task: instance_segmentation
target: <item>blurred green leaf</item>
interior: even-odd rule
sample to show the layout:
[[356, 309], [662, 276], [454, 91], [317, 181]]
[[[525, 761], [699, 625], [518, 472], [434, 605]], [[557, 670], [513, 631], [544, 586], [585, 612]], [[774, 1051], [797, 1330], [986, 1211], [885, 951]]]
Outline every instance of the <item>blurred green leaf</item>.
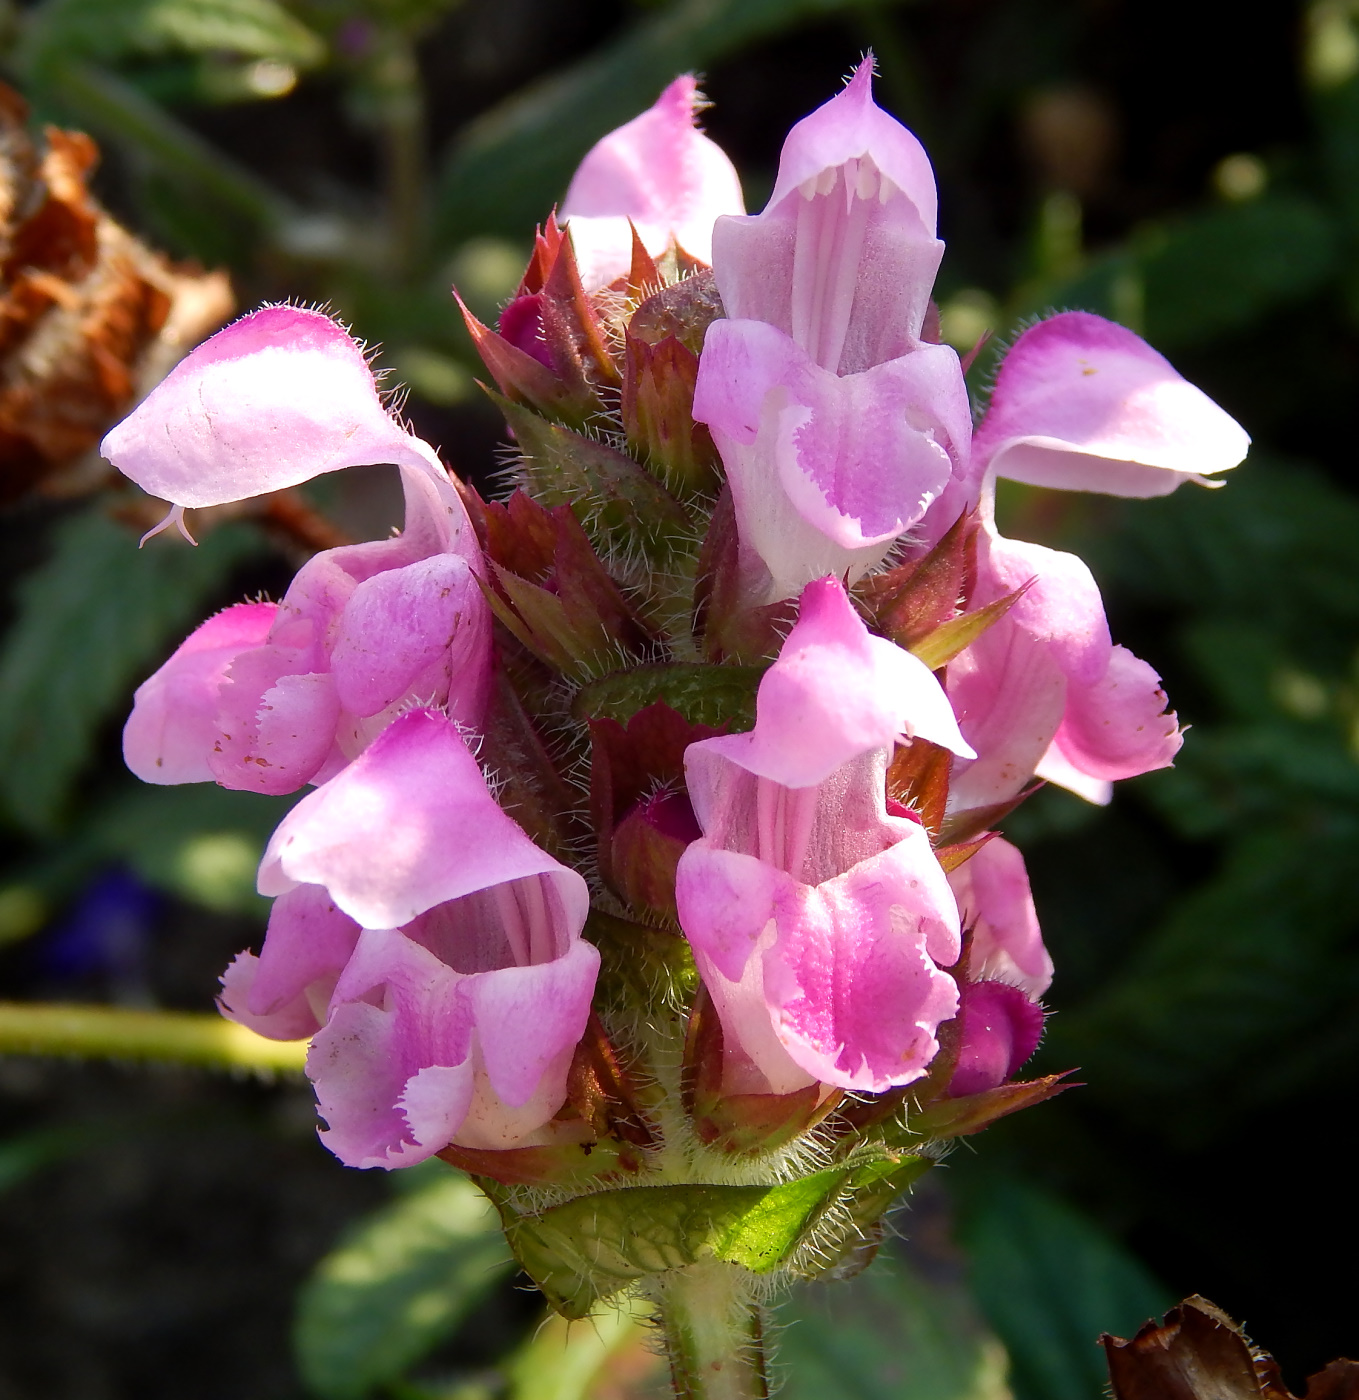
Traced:
[[1310, 1078], [1318, 1048], [1359, 1042], [1352, 1009], [1359, 996], [1359, 953], [1352, 933], [1359, 921], [1359, 887], [1352, 876], [1359, 863], [1359, 830], [1296, 833], [1262, 827], [1236, 842], [1224, 867], [1177, 906], [1169, 918], [1140, 945], [1117, 979], [1099, 996], [1056, 1019], [1044, 1054], [1081, 1063], [1083, 1076], [1179, 1141], [1201, 1141], [1232, 1117], [1258, 1113], [1270, 1096]]
[[15, 822], [35, 832], [50, 832], [60, 820], [69, 792], [91, 754], [98, 731], [167, 649], [197, 618], [205, 597], [221, 586], [236, 566], [263, 546], [260, 535], [248, 525], [230, 524], [208, 534], [196, 550], [162, 538], [140, 552], [135, 537], [95, 506], [59, 525], [50, 558], [25, 578], [18, 591], [18, 617], [6, 635], [0, 658], [0, 803]]
[[445, 164], [436, 195], [440, 239], [446, 246], [472, 234], [501, 234], [517, 237], [542, 219], [553, 203], [562, 197], [575, 166], [594, 142], [650, 105], [675, 75], [711, 66], [743, 46], [801, 24], [852, 9], [857, 0], [679, 0], [574, 65], [533, 84], [481, 116], [460, 135]]
[[1348, 658], [1359, 619], [1359, 571], [1354, 568], [1355, 541], [1359, 539], [1359, 500], [1335, 487], [1308, 464], [1278, 457], [1256, 449], [1219, 492], [1184, 487], [1172, 496], [1117, 506], [1117, 529], [1110, 529], [1106, 520], [1078, 543], [1101, 577], [1110, 579], [1121, 593], [1143, 603], [1244, 618], [1288, 637], [1307, 650]]
[[776, 1313], [781, 1336], [775, 1360], [788, 1379], [779, 1392], [791, 1400], [1009, 1400], [1006, 1351], [985, 1326], [961, 1281], [950, 1276], [922, 1275], [900, 1251], [884, 1251], [868, 1270], [851, 1280], [799, 1287]]
[[324, 58], [325, 48], [319, 37], [274, 0], [94, 0], [46, 0], [27, 14], [16, 58], [21, 69], [38, 74], [49, 61], [83, 57], [111, 63], [132, 57], [152, 57], [181, 52], [199, 54], [230, 53], [253, 58], [270, 58], [307, 68]]
[[439, 1164], [442, 1171], [352, 1228], [334, 1251], [323, 1260], [301, 1292], [293, 1339], [301, 1373], [311, 1392], [328, 1400], [356, 1400], [397, 1377], [458, 1325], [471, 1309], [513, 1267], [496, 1212], [472, 1182]]
[[1040, 1189], [984, 1171], [957, 1174], [958, 1238], [968, 1254], [972, 1295], [1010, 1354], [1015, 1400], [1098, 1400], [1107, 1393], [1107, 1372], [1097, 1338], [1104, 1330], [1128, 1337], [1147, 1319], [1160, 1316], [1174, 1300], [1137, 1260], [1085, 1216]]
[[101, 1141], [106, 1140], [107, 1127], [79, 1121], [55, 1126], [40, 1128], [12, 1135], [0, 1141], [0, 1192], [12, 1189], [50, 1165], [54, 1165]]
[[[572, 1322], [550, 1314], [504, 1367], [510, 1382], [509, 1400], [589, 1400], [601, 1373], [620, 1353], [643, 1350], [649, 1344], [648, 1310], [641, 1300], [626, 1299], [616, 1304], [601, 1304], [585, 1318]], [[651, 1352], [652, 1365], [660, 1366], [660, 1358]]]
[[264, 915], [270, 903], [255, 892], [256, 871], [269, 836], [296, 799], [232, 791], [208, 783], [166, 787], [137, 785], [92, 812], [86, 835], [100, 854], [124, 861], [145, 880], [184, 899], [218, 911]]
[[1037, 298], [1042, 304], [1090, 310], [1128, 324], [1166, 352], [1202, 344], [1316, 293], [1338, 271], [1339, 245], [1334, 221], [1324, 206], [1298, 195], [1271, 194], [1254, 201], [1207, 210], [1167, 226], [1144, 229], [1126, 248], [1097, 259], [1070, 281], [1049, 285]]

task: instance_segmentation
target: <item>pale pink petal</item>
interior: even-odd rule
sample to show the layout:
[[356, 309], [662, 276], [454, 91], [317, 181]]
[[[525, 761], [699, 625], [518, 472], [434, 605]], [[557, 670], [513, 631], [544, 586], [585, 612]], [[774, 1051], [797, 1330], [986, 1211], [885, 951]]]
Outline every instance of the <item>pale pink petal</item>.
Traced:
[[759, 685], [756, 726], [750, 733], [722, 736], [691, 745], [685, 754], [693, 788], [702, 788], [708, 780], [692, 771], [715, 756], [787, 787], [804, 788], [819, 784], [852, 759], [874, 749], [889, 749], [897, 740], [917, 735], [969, 758], [973, 753], [960, 734], [946, 695], [924, 663], [895, 644], [869, 634], [837, 578], [814, 581], [804, 589], [797, 623]]
[[453, 1138], [456, 1145], [487, 1150], [500, 1150], [523, 1146], [545, 1145], [552, 1140], [548, 1126], [565, 1101], [567, 1080], [575, 1048], [570, 1046], [546, 1066], [530, 1097], [521, 1105], [511, 1108], [494, 1090], [482, 1062], [479, 1045], [474, 1054], [473, 1091], [468, 1109]]
[[135, 693], [134, 707], [123, 731], [123, 752], [128, 768], [143, 781], [158, 784], [212, 781], [213, 777], [208, 758], [218, 737], [218, 696], [228, 670], [239, 654], [264, 642], [277, 610], [273, 603], [236, 604], [203, 623]]
[[469, 1062], [444, 1067], [431, 1086], [445, 1099], [438, 1112], [426, 1100], [426, 1094], [416, 1090], [414, 1112], [420, 1138], [403, 1108], [403, 1099], [420, 1068], [410, 1068], [406, 1033], [399, 1012], [357, 1001], [336, 1007], [325, 1027], [313, 1038], [306, 1069], [315, 1086], [318, 1111], [329, 1127], [320, 1133], [321, 1140], [345, 1165], [362, 1168], [411, 1166], [432, 1156], [452, 1139], [441, 1135], [464, 1115], [472, 1093], [472, 1068]]
[[949, 808], [963, 810], [1003, 802], [1017, 795], [1029, 782], [1061, 723], [1066, 701], [1067, 679], [1048, 650], [1007, 617], [1000, 620], [948, 665], [947, 690], [961, 730], [979, 757], [971, 763], [955, 762], [950, 780]]
[[[394, 1167], [415, 1164], [446, 1146], [470, 1103], [472, 1092], [472, 1023], [461, 977], [424, 948], [394, 931], [364, 931], [337, 985], [326, 1027], [314, 1037], [306, 1069], [316, 1088], [319, 1111], [329, 1126], [321, 1139], [346, 1165]], [[412, 1092], [409, 1085], [424, 1069], [441, 1068], [449, 1073], [428, 1077]], [[406, 1093], [412, 1093], [412, 1117], [402, 1111]], [[442, 1106], [432, 1102], [436, 1093], [447, 1096]]]
[[[357, 586], [344, 609], [329, 662], [341, 706], [357, 716], [373, 715], [406, 695], [417, 678], [442, 659], [447, 669], [441, 694], [414, 697], [445, 700], [453, 670], [489, 671], [490, 643], [486, 601], [466, 561], [456, 555], [442, 554], [372, 576]], [[474, 725], [480, 717], [467, 716], [465, 721]], [[484, 683], [472, 687], [485, 691]]]
[[818, 1081], [792, 1059], [775, 1030], [764, 988], [764, 959], [759, 954], [776, 937], [772, 922], [744, 967], [739, 982], [729, 981], [697, 946], [694, 951], [696, 966], [724, 1030], [722, 1090], [730, 1094], [790, 1094]]
[[464, 1129], [474, 1104], [476, 1075], [470, 1061], [454, 1066], [427, 1066], [417, 1071], [405, 1084], [398, 1105], [411, 1137], [421, 1146], [449, 1145]]
[[1175, 713], [1166, 711], [1167, 697], [1153, 668], [1119, 645], [1113, 649], [1106, 674], [1093, 684], [1069, 686], [1064, 718], [1053, 743], [1070, 766], [1096, 780], [1117, 780], [1170, 766], [1183, 741]]
[[920, 1078], [937, 1051], [936, 1028], [955, 1014], [958, 994], [954, 980], [936, 966], [956, 961], [960, 945], [956, 905], [923, 828], [918, 828], [885, 853], [815, 887], [793, 885], [775, 909], [777, 937], [763, 955], [765, 993], [776, 1032], [793, 1060], [820, 1081], [856, 1091], [878, 1092]]
[[703, 840], [691, 843], [679, 860], [676, 877], [676, 898], [681, 926], [695, 951], [730, 982], [740, 982], [748, 961], [773, 915], [776, 900], [793, 882], [789, 875], [752, 855], [714, 848], [710, 842]]
[[693, 416], [711, 427], [730, 480], [742, 545], [757, 554], [772, 576], [777, 597], [788, 596], [819, 571], [857, 576], [884, 557], [891, 542], [921, 519], [966, 463], [971, 426], [967, 395], [956, 354], [947, 346], [924, 345], [909, 354], [842, 377], [818, 366], [782, 330], [755, 320], [718, 320], [708, 330], [695, 393]]
[[280, 894], [300, 883], [325, 885], [339, 907], [367, 928], [399, 928], [436, 905], [495, 885], [534, 875], [550, 876], [569, 922], [580, 929], [589, 903], [584, 881], [539, 849], [499, 807], [453, 725], [441, 715], [417, 710], [399, 718], [352, 764], [293, 808], [271, 839], [260, 868], [259, 887], [263, 894]]
[[915, 349], [944, 245], [935, 238], [937, 199], [930, 162], [916, 138], [871, 100], [871, 64], [863, 64], [845, 90], [795, 126], [784, 144], [775, 191], [761, 216], [719, 218], [713, 233], [713, 266], [728, 316], [768, 322], [788, 334], [819, 365], [836, 374], [852, 374]]
[[242, 952], [228, 965], [221, 978], [221, 991], [217, 1005], [223, 1015], [267, 1038], [286, 1041], [304, 1039], [315, 1033], [322, 1024], [310, 999], [302, 991], [263, 1014], [254, 1014], [248, 1008], [259, 973], [259, 960], [250, 952]]
[[350, 465], [393, 462], [438, 477], [446, 475], [431, 448], [402, 429], [383, 407], [362, 350], [338, 324], [321, 313], [279, 305], [251, 313], [221, 331], [189, 354], [100, 445], [103, 455], [147, 492], [180, 506], [203, 507], [262, 495]]
[[999, 536], [988, 523], [979, 537], [974, 605], [988, 604], [1023, 586], [1027, 589], [1007, 613], [948, 665], [947, 691], [964, 737], [979, 756], [975, 762], [954, 764], [949, 804], [959, 810], [1007, 800], [1025, 787], [1049, 749], [1067, 707], [1069, 688], [1093, 684], [1105, 676], [1113, 650], [1101, 597], [1088, 567], [1075, 556]]
[[[244, 654], [234, 662], [220, 697], [220, 739], [208, 761], [215, 779], [225, 787], [281, 795], [295, 791], [315, 776], [331, 753], [340, 710], [332, 678], [326, 673], [288, 674], [291, 658], [279, 648], [265, 647]], [[282, 668], [284, 672], [268, 685], [269, 676]]]
[[984, 1092], [1009, 1080], [1032, 1055], [1041, 1038], [1044, 1016], [1042, 1008], [1018, 988], [1001, 982], [984, 981], [968, 985], [963, 994], [961, 1011], [962, 1031], [958, 1062], [948, 1088], [949, 1097], [957, 1097]]
[[1111, 780], [1094, 778], [1076, 768], [1064, 755], [1054, 740], [1035, 768], [1034, 776], [1038, 779], [1064, 788], [1094, 805], [1107, 806], [1113, 799], [1113, 785]]
[[[497, 1098], [511, 1108], [523, 1106], [532, 1098], [548, 1070], [575, 1046], [585, 1031], [600, 963], [598, 949], [582, 939], [573, 940], [564, 955], [534, 966], [509, 967], [470, 976], [466, 986], [477, 1028], [477, 1038], [489, 1083]], [[561, 1104], [559, 1098], [547, 1116]]]
[[[918, 1078], [938, 1048], [933, 1033], [957, 1009], [955, 984], [935, 964], [955, 962], [960, 946], [956, 904], [921, 827], [902, 822], [902, 841], [819, 886], [803, 884], [753, 856], [714, 849], [706, 839], [692, 844], [680, 860], [676, 890], [681, 923], [714, 998], [726, 1041], [759, 1068], [776, 1092], [789, 1092], [811, 1078], [849, 1088], [875, 1091]], [[761, 972], [753, 976], [750, 965], [757, 953]]]
[[712, 222], [718, 215], [742, 213], [744, 206], [738, 175], [723, 151], [695, 127], [697, 84], [692, 74], [675, 78], [652, 107], [596, 143], [577, 169], [558, 214], [568, 226], [586, 290], [594, 290], [628, 273], [631, 262], [631, 220], [652, 256], [662, 253], [673, 237], [687, 253], [704, 262], [711, 261]]
[[973, 600], [974, 606], [991, 602], [1027, 584], [1028, 588], [1005, 616], [1028, 637], [1047, 648], [1062, 672], [1074, 681], [1088, 683], [1100, 678], [1107, 668], [1112, 647], [1102, 596], [1088, 566], [1075, 555], [1004, 537], [987, 528], [978, 540], [978, 581]]
[[1019, 338], [1002, 363], [987, 413], [977, 433], [973, 451], [999, 475], [1036, 485], [1138, 497], [1165, 495], [1187, 480], [1200, 481], [1236, 466], [1246, 455], [1250, 440], [1239, 424], [1131, 331], [1090, 313], [1066, 311], [1032, 327]]
[[998, 980], [1019, 987], [1031, 1000], [1040, 997], [1052, 983], [1053, 965], [1042, 939], [1024, 860], [1019, 850], [1003, 838], [994, 838], [948, 876], [964, 926], [974, 929], [969, 974], [976, 980]]
[[350, 959], [359, 938], [359, 926], [335, 906], [324, 889], [314, 885], [302, 885], [273, 901], [268, 927], [246, 1008], [253, 1015], [265, 1017], [302, 994], [306, 996], [321, 1021], [337, 980]]

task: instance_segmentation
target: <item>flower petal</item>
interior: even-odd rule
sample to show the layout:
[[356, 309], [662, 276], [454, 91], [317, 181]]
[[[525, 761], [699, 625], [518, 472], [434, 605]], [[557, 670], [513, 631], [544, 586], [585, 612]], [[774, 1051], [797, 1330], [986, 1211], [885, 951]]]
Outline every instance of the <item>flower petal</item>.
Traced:
[[960, 734], [949, 702], [934, 676], [919, 659], [889, 641], [870, 635], [837, 579], [821, 579], [803, 590], [798, 621], [758, 687], [756, 727], [749, 733], [722, 736], [691, 745], [685, 754], [697, 811], [707, 779], [693, 771], [716, 756], [792, 789], [821, 783], [850, 760], [873, 749], [890, 748], [898, 739], [917, 735], [969, 758], [974, 754]]
[[304, 992], [300, 992], [263, 1014], [253, 1014], [248, 1008], [259, 973], [259, 960], [247, 951], [237, 955], [222, 974], [218, 1008], [224, 1016], [267, 1038], [283, 1041], [305, 1039], [320, 1029], [321, 1023], [312, 1004]]
[[973, 452], [999, 475], [1036, 485], [1136, 497], [1166, 495], [1187, 479], [1211, 485], [1206, 478], [1234, 467], [1246, 456], [1250, 440], [1239, 424], [1131, 331], [1087, 312], [1065, 312], [1033, 326], [1021, 336], [1002, 362], [988, 411], [976, 435]]
[[1167, 711], [1167, 697], [1153, 668], [1121, 646], [1114, 646], [1106, 674], [1093, 684], [1069, 686], [1064, 717], [1053, 743], [1066, 763], [1091, 779], [1103, 782], [1131, 777], [1171, 765], [1183, 742], [1175, 713]]
[[585, 1030], [600, 964], [599, 951], [589, 942], [576, 938], [563, 956], [535, 966], [510, 967], [475, 975], [466, 984], [476, 1026], [479, 1046], [490, 1085], [497, 1097], [510, 1107], [520, 1107], [530, 1100], [547, 1070], [579, 1041]]
[[994, 838], [948, 876], [963, 924], [974, 929], [969, 972], [975, 980], [999, 980], [1020, 988], [1031, 1000], [1040, 997], [1052, 983], [1053, 963], [1043, 943], [1024, 861], [1018, 849], [1002, 838]]
[[871, 63], [864, 63], [846, 89], [794, 127], [784, 144], [775, 192], [759, 217], [721, 217], [713, 230], [713, 267], [728, 316], [767, 322], [789, 335], [817, 364], [836, 374], [853, 374], [916, 349], [931, 289], [944, 247], [935, 236], [937, 197], [929, 161], [917, 139], [871, 100]]
[[445, 700], [454, 675], [459, 678], [459, 694], [467, 697], [459, 718], [473, 727], [480, 722], [490, 671], [490, 637], [487, 605], [466, 560], [451, 554], [440, 554], [380, 573], [360, 582], [344, 607], [329, 662], [342, 708], [358, 716], [372, 715], [402, 698], [415, 681], [437, 662], [443, 662], [446, 673], [441, 693], [435, 697], [429, 692], [419, 698]]
[[313, 988], [312, 1004], [323, 1010], [338, 979], [353, 953], [360, 934], [359, 925], [337, 908], [324, 889], [314, 885], [302, 885], [275, 900], [246, 1008], [254, 1016], [269, 1015], [296, 997]]
[[937, 1051], [937, 1025], [955, 1015], [958, 997], [955, 981], [937, 966], [955, 961], [960, 947], [957, 907], [923, 829], [915, 826], [894, 848], [817, 887], [795, 886], [777, 903], [775, 942], [763, 953], [765, 993], [779, 1037], [793, 1060], [819, 1081], [858, 1091], [876, 1092], [920, 1078]]
[[218, 737], [218, 696], [229, 669], [239, 654], [263, 643], [278, 610], [273, 603], [236, 604], [204, 622], [135, 693], [134, 706], [123, 732], [123, 755], [130, 770], [145, 782], [162, 785], [214, 780], [208, 758]]
[[584, 880], [538, 848], [500, 808], [452, 722], [430, 711], [414, 711], [398, 719], [352, 764], [294, 807], [271, 838], [260, 869], [259, 888], [263, 894], [280, 894], [300, 883], [324, 885], [340, 908], [367, 928], [398, 928], [444, 901], [530, 875], [551, 876], [570, 924], [581, 928], [589, 902]]
[[673, 80], [652, 107], [599, 141], [588, 153], [572, 179], [558, 215], [569, 227], [584, 287], [594, 291], [627, 274], [631, 261], [631, 220], [652, 256], [661, 254], [673, 237], [687, 253], [704, 262], [711, 262], [712, 223], [718, 215], [742, 213], [744, 207], [739, 178], [726, 154], [694, 126], [698, 102], [696, 78], [687, 74]]
[[393, 463], [441, 477], [446, 474], [429, 446], [405, 432], [383, 407], [362, 350], [336, 322], [317, 312], [279, 305], [248, 314], [193, 350], [101, 444], [101, 454], [146, 491], [180, 506], [196, 508], [249, 498], [296, 484], [349, 465]]

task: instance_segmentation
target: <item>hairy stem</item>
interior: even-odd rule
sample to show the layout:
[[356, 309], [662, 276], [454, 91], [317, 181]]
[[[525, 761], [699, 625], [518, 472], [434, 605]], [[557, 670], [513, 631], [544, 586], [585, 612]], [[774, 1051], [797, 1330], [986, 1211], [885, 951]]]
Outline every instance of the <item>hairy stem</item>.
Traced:
[[765, 1400], [769, 1395], [762, 1314], [750, 1287], [750, 1275], [739, 1266], [706, 1260], [661, 1276], [652, 1293], [670, 1364], [675, 1400]]

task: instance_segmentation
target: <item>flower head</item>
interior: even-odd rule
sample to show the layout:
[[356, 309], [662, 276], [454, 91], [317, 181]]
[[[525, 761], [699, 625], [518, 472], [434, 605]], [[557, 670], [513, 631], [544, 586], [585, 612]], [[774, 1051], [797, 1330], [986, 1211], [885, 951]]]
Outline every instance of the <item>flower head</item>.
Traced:
[[912, 733], [968, 754], [937, 683], [920, 661], [865, 630], [837, 581], [828, 578], [804, 590], [799, 620], [760, 687], [755, 730], [696, 742], [685, 753], [688, 787], [703, 834], [680, 858], [676, 889], [680, 920], [723, 1025], [728, 1073], [736, 1091], [790, 1092], [815, 1081], [853, 1089], [879, 1090], [919, 1078], [937, 1049], [933, 1031], [957, 1009], [955, 983], [939, 969], [957, 960], [959, 929], [956, 905], [919, 820], [886, 812], [885, 767], [894, 742]]
[[589, 904], [584, 880], [538, 848], [500, 808], [452, 722], [429, 711], [413, 711], [394, 722], [362, 757], [295, 807], [272, 838], [260, 870], [260, 892], [278, 896], [262, 956], [241, 955], [225, 977], [223, 1000], [230, 1014], [266, 1034], [316, 1032], [308, 1065], [333, 1152], [352, 1166], [405, 1166], [448, 1146], [505, 1147], [530, 1141], [562, 1105], [571, 1052], [584, 1031], [599, 964], [597, 951], [579, 937]]
[[864, 63], [845, 90], [792, 129], [785, 144], [774, 194], [761, 215], [718, 219], [714, 234], [714, 271], [728, 317], [708, 330], [694, 400], [694, 417], [709, 425], [727, 471], [737, 515], [748, 587], [758, 602], [786, 598], [822, 572], [856, 576], [882, 559], [893, 541], [914, 525], [967, 469], [971, 418], [958, 358], [950, 347], [921, 342], [920, 335], [943, 245], [935, 238], [936, 194], [928, 159], [914, 136], [872, 102], [870, 63]]

